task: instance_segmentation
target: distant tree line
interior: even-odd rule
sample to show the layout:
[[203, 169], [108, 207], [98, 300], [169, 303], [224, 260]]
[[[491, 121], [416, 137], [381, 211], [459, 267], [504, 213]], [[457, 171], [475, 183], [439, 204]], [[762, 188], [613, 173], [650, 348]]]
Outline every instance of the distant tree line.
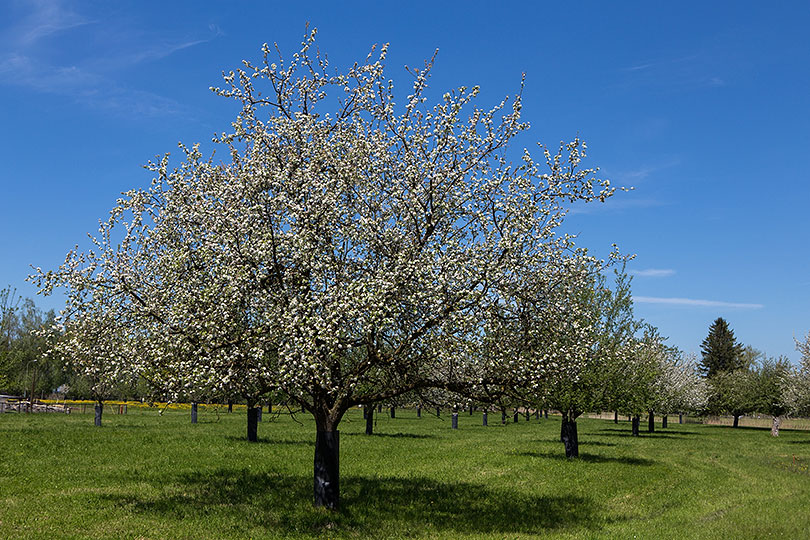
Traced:
[[[20, 297], [12, 287], [0, 288], [0, 394], [16, 396], [30, 399], [32, 392], [36, 400], [52, 396], [71, 399], [92, 399], [91, 383], [85, 375], [75, 370], [72, 365], [63, 358], [49, 353], [57, 334], [53, 333], [56, 316], [54, 310], [42, 311], [32, 299]], [[132, 399], [148, 396], [148, 390], [143, 381], [121, 379], [110, 388], [109, 399]]]
[[796, 341], [797, 348], [802, 354], [800, 366], [796, 367], [785, 357], [769, 357], [752, 347], [739, 344], [727, 322], [722, 318], [718, 318], [711, 325], [707, 336], [702, 343], [701, 372], [709, 383], [710, 393], [706, 412], [710, 414], [726, 414], [733, 417], [733, 427], [738, 427], [740, 417], [756, 413], [772, 416], [772, 435], [777, 436], [784, 415], [810, 415], [810, 393], [807, 388], [810, 377], [810, 332], [804, 341]]

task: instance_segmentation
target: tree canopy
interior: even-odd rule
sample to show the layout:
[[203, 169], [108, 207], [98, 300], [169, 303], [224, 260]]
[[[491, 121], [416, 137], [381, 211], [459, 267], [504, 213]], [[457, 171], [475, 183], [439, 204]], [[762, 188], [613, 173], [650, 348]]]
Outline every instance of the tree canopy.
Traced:
[[716, 319], [709, 328], [709, 332], [701, 345], [702, 356], [701, 365], [701, 371], [704, 376], [711, 378], [718, 374], [737, 370], [745, 367], [743, 359], [743, 346], [736, 341], [734, 334], [726, 320], [721, 317]]
[[[240, 112], [229, 131], [216, 137], [229, 161], [205, 159], [198, 147], [182, 147], [185, 161], [172, 170], [168, 155], [148, 166], [155, 175], [150, 188], [128, 191], [101, 225], [92, 250], [73, 250], [59, 269], [35, 276], [43, 290], [66, 287], [68, 303], [62, 322], [67, 335], [87, 338], [59, 340], [62, 353], [81, 358], [97, 340], [99, 327], [115, 342], [116, 354], [104, 356], [109, 374], [136, 373], [178, 397], [200, 387], [219, 392], [241, 392], [249, 399], [276, 389], [314, 415], [317, 427], [315, 470], [315, 504], [337, 507], [337, 427], [349, 407], [389, 401], [420, 390], [435, 389], [484, 400], [503, 392], [515, 373], [531, 371], [533, 380], [577, 373], [589, 356], [593, 321], [584, 315], [584, 293], [605, 264], [575, 245], [575, 238], [559, 230], [572, 203], [607, 200], [614, 189], [592, 169], [582, 167], [586, 145], [577, 138], [552, 150], [539, 145], [540, 159], [509, 147], [529, 126], [521, 120], [521, 92], [486, 110], [475, 105], [479, 87], [461, 87], [444, 94], [434, 106], [427, 105], [432, 60], [412, 71], [410, 95], [400, 104], [384, 71], [387, 45], [341, 74], [315, 48], [313, 31], [290, 60], [265, 45], [261, 61], [225, 75], [225, 87], [212, 90], [239, 103]], [[518, 356], [507, 341], [548, 340]], [[522, 324], [527, 313], [543, 313], [544, 324], [536, 328]]]

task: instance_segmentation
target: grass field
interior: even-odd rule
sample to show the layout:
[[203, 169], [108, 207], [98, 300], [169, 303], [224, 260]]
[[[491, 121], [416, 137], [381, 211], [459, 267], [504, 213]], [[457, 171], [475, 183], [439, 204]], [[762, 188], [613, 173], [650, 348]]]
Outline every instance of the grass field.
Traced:
[[559, 418], [482, 427], [480, 415], [460, 414], [460, 430], [451, 430], [449, 417], [416, 417], [413, 411], [398, 410], [396, 420], [381, 413], [374, 436], [365, 436], [361, 411], [353, 411], [341, 425], [341, 512], [333, 513], [311, 507], [314, 423], [306, 416], [263, 416], [257, 444], [245, 442], [245, 412], [226, 414], [201, 411], [199, 424], [191, 425], [187, 411], [168, 411], [160, 417], [155, 410], [132, 408], [127, 415], [105, 414], [103, 428], [94, 428], [91, 414], [7, 414], [0, 416], [0, 538], [407, 538], [767, 538], [808, 538], [810, 526], [810, 432], [783, 430], [776, 440], [764, 429], [678, 424], [638, 438], [629, 437], [629, 423], [590, 419], [579, 420], [580, 459], [565, 460], [559, 437]]

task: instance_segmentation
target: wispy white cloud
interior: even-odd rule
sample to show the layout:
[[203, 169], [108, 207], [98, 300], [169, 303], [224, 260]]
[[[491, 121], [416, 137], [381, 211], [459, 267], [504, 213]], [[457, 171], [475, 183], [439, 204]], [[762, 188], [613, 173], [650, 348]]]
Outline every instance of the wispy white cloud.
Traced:
[[658, 172], [679, 165], [681, 160], [677, 158], [671, 158], [652, 165], [646, 165], [627, 171], [617, 171], [609, 175], [613, 181], [618, 181], [622, 183], [632, 183], [644, 180]]
[[48, 36], [74, 28], [94, 23], [95, 21], [79, 14], [74, 11], [61, 0], [36, 0], [29, 4], [33, 9], [28, 15], [21, 20], [11, 32], [11, 36], [22, 46], [29, 46]]
[[642, 63], [644, 64], [640, 64], [620, 69], [622, 70], [620, 71], [640, 71], [653, 67], [654, 63]]
[[652, 167], [645, 167], [638, 169], [621, 174], [621, 177], [627, 180], [633, 181], [636, 180], [642, 180], [646, 178], [653, 172], [658, 169]]
[[0, 60], [0, 74], [6, 84], [25, 87], [44, 94], [65, 96], [94, 109], [143, 117], [156, 117], [175, 114], [183, 110], [183, 106], [175, 100], [150, 92], [140, 90], [118, 84], [112, 79], [78, 66], [50, 66], [46, 69], [35, 59], [19, 55], [11, 55]]
[[109, 40], [110, 30], [104, 20], [96, 21], [77, 13], [60, 0], [39, 0], [26, 5], [28, 12], [4, 31], [5, 37], [0, 44], [0, 84], [24, 87], [45, 94], [65, 96], [89, 107], [132, 116], [159, 116], [181, 112], [185, 109], [179, 102], [171, 98], [133, 87], [130, 83], [121, 83], [120, 72], [139, 64], [161, 59], [180, 51], [211, 41], [224, 33], [215, 25], [209, 26], [207, 36], [194, 39], [185, 39], [169, 36], [128, 35], [124, 32], [115, 33], [115, 42], [110, 42], [108, 47], [96, 47], [92, 53], [72, 59], [70, 64], [51, 61], [49, 52], [54, 48], [53, 40], [65, 39], [59, 34], [74, 28], [100, 22], [99, 30], [92, 34], [96, 39]]
[[630, 66], [619, 68], [618, 72], [622, 75], [622, 80], [618, 83], [618, 87], [654, 86], [666, 88], [672, 90], [687, 90], [699, 88], [724, 86], [726, 82], [718, 73], [724, 71], [724, 62], [722, 53], [714, 50], [703, 50], [696, 53], [672, 57], [664, 57], [649, 60], [645, 59]]
[[765, 305], [753, 303], [741, 303], [700, 299], [693, 299], [685, 298], [636, 296], [632, 299], [638, 303], [661, 304], [690, 306], [701, 307], [713, 307], [743, 309], [761, 309]]
[[622, 212], [628, 210], [640, 209], [663, 206], [665, 203], [659, 200], [651, 198], [628, 198], [626, 196], [620, 196], [612, 197], [604, 203], [598, 202], [592, 202], [585, 204], [579, 204], [572, 207], [568, 212], [570, 215], [585, 214], [593, 214], [599, 212]]
[[108, 60], [108, 63], [113, 64], [118, 67], [135, 65], [140, 63], [158, 60], [165, 58], [179, 51], [190, 48], [197, 45], [209, 42], [214, 38], [184, 41], [170, 42], [164, 42], [145, 48], [128, 52], [121, 53]]
[[676, 273], [674, 269], [644, 269], [642, 270], [631, 270], [628, 272], [632, 275], [642, 277], [668, 277], [673, 275]]
[[210, 25], [209, 23], [209, 30], [214, 33], [214, 37], [218, 37], [226, 35], [224, 31], [216, 24], [215, 23], [211, 23]]
[[648, 70], [677, 65], [687, 65], [692, 64], [701, 58], [701, 54], [691, 54], [672, 58], [660, 58], [653, 60], [644, 61], [638, 64], [622, 68], [620, 68], [620, 71], [631, 72]]

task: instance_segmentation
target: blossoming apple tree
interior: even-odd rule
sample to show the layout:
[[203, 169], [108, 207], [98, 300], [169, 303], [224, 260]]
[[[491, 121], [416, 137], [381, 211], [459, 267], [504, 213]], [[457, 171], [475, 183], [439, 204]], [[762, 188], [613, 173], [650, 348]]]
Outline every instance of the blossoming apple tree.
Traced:
[[662, 347], [662, 354], [658, 357], [659, 365], [657, 378], [653, 382], [653, 393], [654, 399], [649, 409], [651, 427], [655, 412], [662, 414], [662, 427], [667, 427], [667, 418], [669, 414], [676, 413], [703, 411], [708, 403], [709, 390], [707, 381], [700, 376], [698, 363], [693, 355], [684, 357], [681, 351], [673, 347]]
[[511, 348], [509, 354], [517, 360], [513, 363], [513, 387], [517, 399], [535, 408], [553, 408], [562, 413], [561, 436], [567, 457], [578, 457], [578, 439], [576, 419], [586, 411], [603, 409], [615, 401], [616, 389], [624, 383], [623, 360], [632, 353], [635, 343], [634, 333], [639, 324], [633, 319], [629, 277], [621, 270], [616, 270], [615, 287], [609, 287], [605, 274], [606, 266], [612, 264], [618, 256], [615, 252], [609, 261], [599, 261], [580, 251], [578, 260], [569, 260], [567, 269], [553, 280], [550, 276], [539, 280], [539, 287], [522, 289], [511, 319], [503, 318], [508, 327], [502, 333], [510, 339], [498, 339], [501, 348], [507, 343]]
[[804, 415], [810, 414], [810, 331], [803, 340], [795, 339], [796, 348], [801, 355], [799, 367], [793, 370], [785, 390], [785, 399], [789, 405], [789, 409], [797, 414]]
[[[247, 396], [278, 389], [313, 415], [316, 425], [314, 485], [315, 505], [339, 507], [339, 424], [349, 407], [389, 401], [421, 389], [433, 388], [480, 397], [502, 391], [518, 360], [495, 353], [488, 328], [521, 287], [539, 288], [542, 280], [567, 280], [573, 288], [581, 277], [569, 262], [577, 257], [572, 237], [558, 232], [570, 203], [607, 199], [614, 191], [590, 169], [581, 167], [586, 145], [577, 138], [554, 152], [540, 146], [541, 160], [509, 146], [528, 126], [522, 119], [520, 94], [488, 110], [474, 106], [479, 89], [463, 87], [445, 93], [434, 106], [428, 105], [430, 62], [408, 72], [414, 77], [409, 95], [400, 101], [384, 71], [387, 46], [341, 73], [333, 70], [315, 48], [313, 31], [288, 62], [265, 45], [262, 59], [225, 75], [225, 85], [214, 92], [237, 101], [241, 110], [230, 131], [215, 137], [228, 156], [225, 163], [203, 158], [197, 147], [185, 149], [185, 162], [171, 170], [167, 158], [150, 165], [156, 176], [150, 188], [128, 192], [113, 211], [109, 224], [124, 240], [102, 239], [103, 248], [80, 255], [102, 270], [92, 287], [112, 310], [128, 312], [126, 330], [133, 346], [125, 361], [175, 391], [201, 384], [224, 390], [240, 384]], [[57, 271], [40, 277], [68, 288], [70, 302], [82, 302], [68, 273]]]

